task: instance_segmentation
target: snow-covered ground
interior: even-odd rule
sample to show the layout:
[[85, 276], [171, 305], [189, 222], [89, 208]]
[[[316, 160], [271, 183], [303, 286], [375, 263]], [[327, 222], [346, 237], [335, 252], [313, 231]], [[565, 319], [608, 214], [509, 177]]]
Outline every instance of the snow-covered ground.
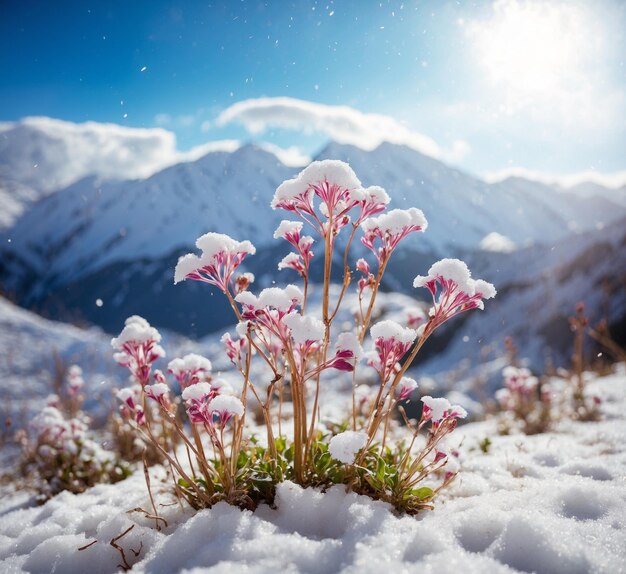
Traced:
[[[387, 505], [334, 488], [324, 493], [285, 482], [279, 489], [276, 509], [262, 507], [253, 513], [222, 504], [197, 513], [174, 504], [160, 470], [154, 470], [153, 487], [160, 513], [167, 521], [167, 526], [158, 532], [153, 521], [134, 508], [150, 509], [142, 472], [117, 485], [100, 485], [80, 495], [60, 494], [42, 506], [34, 506], [28, 494], [5, 492], [0, 505], [0, 571], [4, 573], [105, 573], [119, 570], [123, 555], [110, 544], [114, 538], [134, 572], [166, 573], [251, 572], [366, 573], [370, 572], [471, 573], [526, 572], [549, 573], [626, 573], [626, 372], [623, 367], [617, 373], [591, 383], [603, 398], [603, 421], [591, 423], [562, 422], [554, 432], [528, 437], [521, 435], [495, 436], [495, 421], [468, 424], [456, 431], [457, 439], [464, 437], [460, 450], [464, 468], [453, 487], [436, 501], [436, 508], [414, 517], [395, 515]], [[485, 455], [477, 445], [488, 435], [493, 443]]]

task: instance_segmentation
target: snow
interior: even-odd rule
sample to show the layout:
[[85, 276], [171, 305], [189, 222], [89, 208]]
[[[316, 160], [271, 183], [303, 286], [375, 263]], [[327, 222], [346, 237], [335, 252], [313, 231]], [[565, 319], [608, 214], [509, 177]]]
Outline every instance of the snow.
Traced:
[[430, 416], [433, 421], [436, 422], [441, 420], [446, 412], [450, 411], [451, 407], [450, 402], [445, 398], [434, 398], [427, 395], [420, 398], [424, 405], [430, 409]]
[[346, 464], [352, 464], [358, 452], [367, 444], [368, 438], [367, 433], [360, 431], [352, 431], [348, 430], [333, 436], [329, 443], [329, 452], [332, 457]]
[[212, 364], [210, 360], [202, 356], [195, 353], [190, 353], [181, 358], [175, 358], [168, 363], [168, 370], [177, 377], [183, 376], [186, 372], [210, 372], [212, 369]]
[[473, 295], [474, 291], [471, 279], [471, 274], [466, 264], [461, 260], [450, 258], [445, 258], [433, 264], [430, 268], [427, 276], [418, 276], [414, 279], [413, 286], [416, 288], [423, 287], [429, 282], [439, 278], [454, 282], [460, 291], [469, 295]]
[[516, 249], [515, 243], [505, 236], [497, 232], [491, 232], [482, 239], [479, 244], [480, 248], [486, 251], [506, 253], [510, 253]]
[[289, 201], [294, 198], [305, 194], [309, 191], [311, 185], [317, 185], [325, 181], [331, 184], [347, 190], [360, 190], [361, 186], [360, 181], [352, 169], [347, 163], [337, 160], [325, 160], [321, 161], [315, 161], [310, 164], [295, 177], [282, 183], [277, 189], [272, 202], [273, 207], [282, 202]]
[[201, 400], [205, 397], [211, 394], [211, 385], [206, 382], [199, 382], [184, 389], [182, 393], [182, 397], [184, 401], [197, 400]]
[[373, 340], [381, 338], [385, 340], [396, 340], [403, 344], [409, 344], [413, 342], [417, 336], [417, 332], [412, 329], [403, 327], [394, 321], [390, 320], [384, 320], [378, 322], [371, 327], [370, 334]]
[[144, 344], [152, 341], [157, 342], [161, 342], [161, 336], [157, 329], [153, 327], [142, 317], [134, 315], [130, 317], [125, 321], [125, 325], [119, 336], [111, 340], [111, 344], [115, 349], [122, 350], [125, 344], [130, 342], [134, 342], [138, 344]]
[[231, 415], [242, 416], [244, 412], [244, 406], [238, 398], [228, 395], [219, 395], [212, 399], [209, 405], [209, 412], [216, 412], [221, 414], [226, 413]]
[[[124, 533], [116, 542], [122, 548], [133, 572], [158, 573], [185, 572], [199, 574], [235, 572], [256, 573], [274, 572], [322, 574], [339, 571], [346, 574], [390, 572], [420, 572], [441, 574], [534, 572], [541, 574], [623, 573], [626, 560], [626, 499], [623, 478], [626, 474], [626, 371], [592, 382], [604, 398], [604, 421], [588, 423], [563, 421], [554, 432], [527, 437], [522, 435], [496, 436], [494, 421], [468, 424], [457, 429], [462, 470], [451, 489], [436, 500], [435, 509], [415, 516], [396, 516], [386, 504], [333, 487], [324, 493], [285, 482], [278, 489], [275, 509], [263, 506], [254, 513], [222, 504], [197, 512], [174, 504], [161, 468], [151, 469], [151, 480], [158, 511], [168, 525], [157, 531], [154, 521], [137, 508], [151, 509], [141, 471], [117, 485], [99, 485], [80, 495], [61, 493], [40, 507], [24, 492], [5, 491], [0, 503], [0, 571], [10, 573], [28, 573], [105, 574], [119, 571], [122, 556], [109, 542]], [[493, 442], [485, 454], [477, 446], [487, 435]]]
[[284, 322], [291, 331], [291, 335], [296, 345], [305, 344], [308, 342], [315, 342], [320, 341], [324, 338], [325, 332], [325, 328], [324, 323], [315, 317], [310, 315], [304, 316], [294, 312], [285, 317]]
[[287, 311], [292, 307], [294, 303], [300, 304], [303, 299], [303, 294], [299, 287], [292, 285], [287, 285], [284, 289], [275, 287], [267, 288], [261, 291], [258, 297], [247, 291], [242, 293], [238, 294], [235, 300], [240, 303], [251, 307], [256, 310], [271, 307], [281, 311]]
[[394, 209], [381, 215], [367, 219], [360, 225], [365, 232], [376, 230], [380, 230], [383, 234], [398, 235], [403, 233], [407, 228], [414, 227], [419, 228], [418, 230], [423, 232], [428, 228], [428, 223], [422, 211], [417, 208], [413, 207], [405, 210], [401, 209]]

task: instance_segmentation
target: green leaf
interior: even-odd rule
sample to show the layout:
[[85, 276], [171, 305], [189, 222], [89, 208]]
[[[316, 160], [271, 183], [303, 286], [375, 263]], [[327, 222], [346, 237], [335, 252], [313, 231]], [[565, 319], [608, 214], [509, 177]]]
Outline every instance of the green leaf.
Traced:
[[428, 487], [423, 487], [411, 490], [411, 494], [417, 498], [421, 500], [428, 500], [432, 498], [434, 494], [433, 490]]

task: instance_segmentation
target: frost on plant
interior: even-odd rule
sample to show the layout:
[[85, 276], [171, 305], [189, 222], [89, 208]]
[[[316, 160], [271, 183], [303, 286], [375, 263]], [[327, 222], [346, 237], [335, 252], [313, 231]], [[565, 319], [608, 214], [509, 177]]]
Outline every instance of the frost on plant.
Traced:
[[[473, 279], [465, 263], [447, 258], [433, 265], [426, 276], [417, 275], [413, 286], [426, 288], [432, 297], [432, 308], [426, 313], [419, 304], [407, 309], [402, 323], [384, 319], [375, 321], [377, 295], [389, 260], [400, 242], [414, 240], [428, 228], [427, 218], [418, 208], [386, 210], [391, 197], [378, 186], [365, 188], [346, 162], [315, 161], [294, 178], [279, 185], [270, 206], [286, 214], [274, 232], [274, 239], [285, 242], [291, 251], [278, 263], [278, 271], [295, 272], [296, 284], [251, 291], [253, 276], [238, 269], [256, 251], [251, 242], [209, 232], [195, 242], [201, 253], [181, 256], [174, 273], [174, 283], [191, 280], [210, 284], [222, 292], [231, 305], [237, 328], [221, 338], [225, 354], [240, 377], [235, 390], [212, 375], [210, 361], [195, 354], [171, 360], [167, 370], [177, 384], [168, 384], [164, 372], [152, 371], [153, 363], [163, 355], [158, 332], [140, 318], [131, 316], [119, 337], [112, 340], [118, 362], [130, 370], [133, 385], [117, 393], [128, 421], [146, 442], [156, 445], [173, 473], [177, 492], [195, 507], [207, 507], [222, 499], [250, 509], [262, 501], [271, 501], [277, 482], [289, 479], [303, 485], [345, 484], [347, 488], [389, 502], [401, 511], [414, 512], [429, 506], [437, 493], [452, 481], [458, 470], [455, 456], [446, 446], [446, 439], [466, 412], [442, 398], [423, 396], [420, 420], [408, 420], [399, 404], [417, 394], [418, 383], [406, 373], [424, 343], [440, 325], [464, 311], [483, 308], [483, 301], [496, 295], [493, 284]], [[329, 388], [347, 383], [354, 390], [342, 420], [323, 421], [320, 407]], [[333, 270], [344, 274], [338, 289], [330, 289]], [[311, 265], [319, 265], [322, 281], [312, 284]], [[353, 309], [354, 324], [345, 323], [344, 305]], [[180, 419], [175, 404], [181, 400], [185, 419]], [[375, 385], [362, 384], [375, 373]], [[398, 424], [398, 413], [404, 416], [405, 426]], [[177, 436], [181, 446], [177, 449], [173, 437]]]

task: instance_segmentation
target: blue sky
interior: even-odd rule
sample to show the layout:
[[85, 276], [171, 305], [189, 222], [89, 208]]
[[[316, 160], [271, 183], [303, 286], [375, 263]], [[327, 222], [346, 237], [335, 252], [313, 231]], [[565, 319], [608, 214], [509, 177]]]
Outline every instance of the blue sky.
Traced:
[[374, 145], [379, 138], [405, 141], [478, 174], [514, 168], [561, 174], [595, 170], [601, 172], [626, 171], [626, 3], [615, 0], [580, 1], [498, 0], [494, 2], [432, 1], [292, 1], [170, 2], [151, 0], [116, 2], [46, 2], [7, 0], [0, 4], [0, 122], [38, 114], [78, 122], [89, 120], [139, 127], [161, 127], [174, 132], [182, 150], [217, 139], [262, 140], [312, 154], [330, 137]]

